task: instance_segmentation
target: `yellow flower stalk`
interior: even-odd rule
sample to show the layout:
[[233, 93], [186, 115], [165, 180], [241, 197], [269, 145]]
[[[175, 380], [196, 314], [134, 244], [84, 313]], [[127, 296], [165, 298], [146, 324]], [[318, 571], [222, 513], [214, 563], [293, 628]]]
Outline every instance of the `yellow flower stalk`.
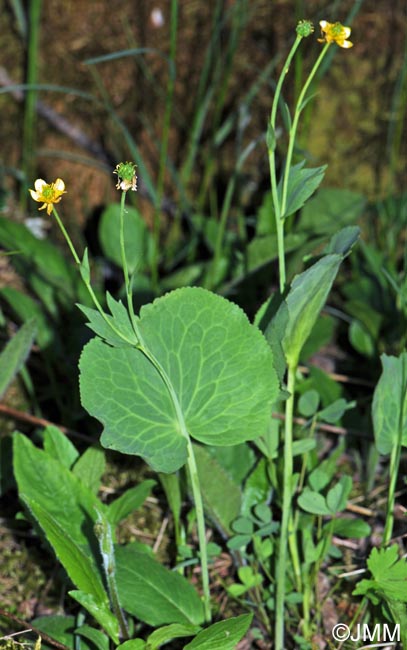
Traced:
[[351, 28], [343, 26], [340, 22], [330, 23], [322, 19], [320, 22], [321, 31], [323, 38], [318, 39], [319, 42], [324, 43], [335, 43], [339, 46], [346, 49], [352, 48], [353, 44], [351, 41], [347, 40], [351, 33]]
[[28, 189], [34, 201], [44, 204], [38, 210], [46, 209], [49, 216], [53, 209], [53, 204], [59, 203], [64, 193], [66, 193], [64, 180], [57, 178], [55, 182], [48, 184], [42, 179], [37, 179], [34, 184], [35, 189]]

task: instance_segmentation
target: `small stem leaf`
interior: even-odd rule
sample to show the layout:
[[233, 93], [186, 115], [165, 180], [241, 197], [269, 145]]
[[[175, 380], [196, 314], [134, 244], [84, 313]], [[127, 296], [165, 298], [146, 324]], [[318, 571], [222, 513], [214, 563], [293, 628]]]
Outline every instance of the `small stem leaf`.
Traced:
[[[301, 209], [307, 201], [317, 189], [321, 183], [324, 177], [325, 172], [327, 165], [315, 168], [304, 168], [305, 160], [301, 162], [291, 167], [288, 172], [287, 193], [287, 198], [284, 213], [280, 218], [286, 218]], [[282, 187], [279, 183], [279, 194], [281, 197], [282, 191]]]
[[118, 637], [110, 617], [116, 620], [110, 612], [108, 598], [103, 585], [101, 573], [99, 569], [99, 555], [95, 550], [93, 525], [97, 522], [95, 507], [103, 507], [94, 494], [62, 463], [47, 452], [37, 448], [29, 439], [21, 434], [15, 434], [13, 442], [14, 452], [14, 472], [18, 487], [20, 497], [38, 523], [73, 583], [85, 596], [94, 609], [92, 613], [105, 628], [113, 638]]
[[87, 325], [91, 330], [110, 345], [116, 347], [121, 347], [136, 346], [138, 343], [138, 339], [134, 331], [131, 326], [128, 314], [123, 305], [122, 306], [126, 313], [127, 317], [123, 315], [116, 319], [105, 313], [104, 318], [98, 310], [83, 305], [77, 304], [77, 307], [84, 313], [88, 320]]
[[292, 122], [290, 110], [287, 103], [284, 100], [281, 105], [281, 112], [285, 128], [288, 134], [291, 130], [292, 126]]
[[79, 268], [81, 276], [85, 284], [89, 284], [90, 282], [90, 268], [88, 254], [88, 250], [86, 247], [85, 249], [82, 261]]
[[276, 147], [276, 135], [275, 130], [270, 123], [268, 125], [266, 137], [266, 141], [267, 147], [270, 152], [275, 151]]

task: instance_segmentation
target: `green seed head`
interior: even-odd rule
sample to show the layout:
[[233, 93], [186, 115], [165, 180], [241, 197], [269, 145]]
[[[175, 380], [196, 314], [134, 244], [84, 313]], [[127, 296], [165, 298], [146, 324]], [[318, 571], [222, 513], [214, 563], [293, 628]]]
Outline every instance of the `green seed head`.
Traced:
[[297, 34], [302, 37], [307, 37], [313, 33], [314, 32], [314, 28], [312, 22], [308, 20], [300, 20], [297, 25], [296, 30]]

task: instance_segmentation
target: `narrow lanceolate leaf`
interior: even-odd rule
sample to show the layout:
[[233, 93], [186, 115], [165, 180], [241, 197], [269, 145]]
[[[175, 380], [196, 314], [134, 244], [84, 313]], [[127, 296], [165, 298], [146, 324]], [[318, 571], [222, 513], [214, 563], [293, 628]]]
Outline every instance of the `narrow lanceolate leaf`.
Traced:
[[202, 603], [197, 593], [189, 582], [182, 576], [166, 568], [147, 554], [139, 551], [131, 546], [116, 548], [116, 575], [120, 601], [121, 605], [127, 612], [154, 627], [161, 625], [173, 623], [200, 625], [203, 621], [203, 608]]
[[93, 527], [96, 520], [95, 506], [99, 503], [95, 495], [61, 462], [35, 446], [27, 437], [21, 434], [14, 434], [13, 451], [14, 473], [18, 487], [20, 497], [37, 521], [74, 584], [83, 591], [93, 595], [99, 603], [107, 598], [98, 566], [99, 556], [95, 551], [95, 541]]
[[35, 501], [23, 494], [19, 494], [22, 499], [45, 533], [47, 539], [54, 549], [58, 558], [66, 570], [73, 583], [85, 592], [93, 595], [101, 603], [108, 603], [99, 572], [91, 557], [85, 552], [69, 534], [67, 530], [62, 528], [58, 521], [53, 517]]
[[172, 624], [158, 629], [151, 633], [148, 638], [148, 643], [152, 650], [154, 650], [174, 639], [192, 636], [200, 632], [201, 628], [199, 626]]
[[277, 395], [278, 385], [271, 349], [260, 331], [250, 324], [244, 312], [237, 306], [221, 297], [199, 288], [184, 288], [172, 292], [141, 309], [139, 324], [142, 350], [133, 348], [114, 348], [95, 338], [84, 349], [80, 362], [80, 383], [82, 403], [87, 410], [105, 425], [101, 440], [104, 446], [126, 453], [140, 455], [157, 471], [172, 472], [181, 467], [187, 460], [187, 434], [205, 444], [228, 446], [254, 439], [266, 432], [271, 406]]
[[7, 344], [0, 354], [0, 399], [12, 381], [21, 369], [29, 355], [37, 329], [35, 320], [31, 319], [23, 325], [20, 329]]
[[245, 635], [250, 625], [252, 618], [252, 614], [243, 614], [243, 615], [216, 623], [198, 634], [193, 641], [186, 646], [184, 646], [184, 650], [234, 650], [237, 644]]
[[[288, 311], [288, 322], [282, 342], [288, 365], [294, 367], [298, 362], [302, 348], [310, 333], [326, 300], [335, 278], [342, 260], [342, 256], [335, 254], [325, 256], [304, 272], [294, 278], [290, 291], [285, 301]], [[280, 316], [277, 312], [277, 321]], [[281, 306], [279, 311], [283, 312]]]
[[372, 407], [372, 412], [376, 447], [381, 454], [389, 454], [397, 443], [407, 447], [407, 352], [403, 352], [398, 358], [384, 354], [381, 357], [383, 371], [375, 390]]
[[88, 249], [86, 247], [85, 249], [82, 261], [80, 264], [80, 272], [81, 276], [85, 283], [87, 285], [90, 281], [90, 269], [88, 253]]

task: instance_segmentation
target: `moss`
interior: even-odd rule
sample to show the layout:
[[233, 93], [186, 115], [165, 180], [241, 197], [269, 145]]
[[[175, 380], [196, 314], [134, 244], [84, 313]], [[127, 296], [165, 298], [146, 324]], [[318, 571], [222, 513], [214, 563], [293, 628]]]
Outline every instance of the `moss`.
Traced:
[[47, 578], [37, 561], [37, 550], [15, 540], [10, 532], [2, 527], [0, 542], [0, 555], [2, 559], [2, 567], [0, 577], [0, 607], [10, 613], [26, 619], [32, 616], [39, 602], [41, 593], [46, 583]]

